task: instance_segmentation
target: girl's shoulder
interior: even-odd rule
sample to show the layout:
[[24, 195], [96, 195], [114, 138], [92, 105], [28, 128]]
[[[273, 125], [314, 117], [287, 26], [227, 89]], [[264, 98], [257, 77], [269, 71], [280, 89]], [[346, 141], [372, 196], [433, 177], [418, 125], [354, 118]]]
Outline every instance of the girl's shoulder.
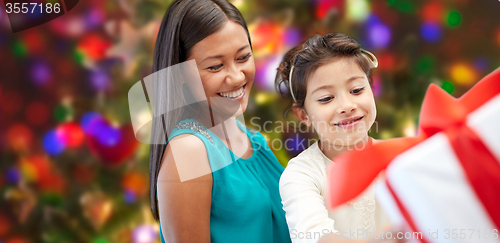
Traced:
[[318, 147], [318, 142], [315, 142], [315, 143], [290, 160], [287, 166], [287, 169], [289, 166], [294, 167], [298, 167], [302, 168], [306, 167], [313, 168], [321, 168], [325, 166], [325, 159], [321, 156], [321, 151]]
[[286, 185], [294, 187], [298, 185], [297, 183], [302, 184], [307, 183], [311, 183], [317, 188], [321, 188], [324, 183], [323, 182], [324, 177], [326, 170], [326, 164], [324, 160], [318, 152], [319, 148], [317, 148], [317, 142], [308, 148], [295, 157], [290, 160], [283, 173], [280, 179], [280, 187], [286, 187]]

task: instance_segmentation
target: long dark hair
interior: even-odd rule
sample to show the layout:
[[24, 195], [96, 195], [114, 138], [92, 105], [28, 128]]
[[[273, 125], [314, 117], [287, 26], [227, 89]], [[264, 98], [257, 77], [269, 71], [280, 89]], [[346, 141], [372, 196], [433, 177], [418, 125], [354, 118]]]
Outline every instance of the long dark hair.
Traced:
[[[183, 62], [190, 56], [192, 47], [197, 43], [218, 30], [229, 20], [239, 24], [245, 29], [251, 47], [250, 38], [246, 24], [241, 14], [235, 6], [225, 0], [174, 0], [167, 10], [161, 24], [155, 45], [153, 73], [169, 67]], [[163, 111], [167, 111], [171, 107], [178, 107], [175, 102], [184, 99], [185, 94], [181, 84], [172, 80], [166, 79], [154, 80], [153, 117], [151, 135], [151, 146], [149, 162], [150, 188], [150, 193], [151, 209], [155, 219], [159, 221], [159, 216], [157, 206], [157, 182], [158, 174], [165, 147], [165, 143], [158, 143], [158, 141], [167, 141], [167, 133], [181, 120], [183, 116], [181, 112], [169, 112], [167, 117]]]

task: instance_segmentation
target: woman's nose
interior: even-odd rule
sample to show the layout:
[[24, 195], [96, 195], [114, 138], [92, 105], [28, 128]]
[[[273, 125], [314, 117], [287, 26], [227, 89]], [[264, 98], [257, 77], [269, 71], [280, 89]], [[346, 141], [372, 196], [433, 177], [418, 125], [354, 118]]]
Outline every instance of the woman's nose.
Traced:
[[245, 75], [242, 68], [241, 68], [236, 65], [231, 65], [231, 67], [228, 72], [226, 79], [226, 82], [229, 84], [237, 86], [244, 82], [245, 78]]
[[341, 114], [344, 113], [349, 113], [355, 111], [357, 107], [356, 103], [352, 100], [354, 98], [349, 95], [342, 95], [338, 97], [339, 99], [339, 105], [337, 109], [337, 113]]

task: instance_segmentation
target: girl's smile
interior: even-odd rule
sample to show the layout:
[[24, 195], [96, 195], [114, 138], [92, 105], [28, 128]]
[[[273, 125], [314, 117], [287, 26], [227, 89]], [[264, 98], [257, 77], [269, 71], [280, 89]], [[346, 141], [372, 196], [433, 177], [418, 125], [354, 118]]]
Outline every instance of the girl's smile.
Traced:
[[374, 122], [376, 115], [376, 109], [373, 94], [370, 85], [366, 76], [359, 66], [353, 59], [346, 58], [332, 59], [332, 61], [319, 67], [313, 72], [308, 80], [306, 97], [304, 103], [304, 109], [297, 113], [307, 123], [313, 126], [318, 135], [323, 142], [331, 145], [342, 146], [348, 146], [367, 139], [369, 129]]
[[338, 126], [344, 129], [348, 129], [356, 127], [359, 123], [364, 117], [365, 116], [357, 116], [355, 117], [354, 117], [342, 120], [337, 123], [334, 123], [335, 126]]

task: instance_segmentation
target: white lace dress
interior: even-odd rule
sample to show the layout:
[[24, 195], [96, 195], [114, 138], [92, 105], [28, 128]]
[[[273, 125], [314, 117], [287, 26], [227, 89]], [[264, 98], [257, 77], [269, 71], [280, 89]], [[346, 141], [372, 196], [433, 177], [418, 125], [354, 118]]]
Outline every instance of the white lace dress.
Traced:
[[317, 242], [323, 233], [336, 232], [343, 238], [360, 239], [364, 239], [382, 226], [386, 226], [391, 223], [388, 218], [382, 210], [381, 206], [376, 202], [373, 187], [374, 183], [355, 199], [345, 204], [338, 207], [334, 210], [328, 210], [326, 206], [325, 197], [327, 181], [326, 174], [326, 168], [332, 161], [325, 156], [319, 148], [316, 142], [289, 162], [280, 179], [279, 187], [283, 205], [286, 214], [286, 218], [290, 233], [293, 242]]

